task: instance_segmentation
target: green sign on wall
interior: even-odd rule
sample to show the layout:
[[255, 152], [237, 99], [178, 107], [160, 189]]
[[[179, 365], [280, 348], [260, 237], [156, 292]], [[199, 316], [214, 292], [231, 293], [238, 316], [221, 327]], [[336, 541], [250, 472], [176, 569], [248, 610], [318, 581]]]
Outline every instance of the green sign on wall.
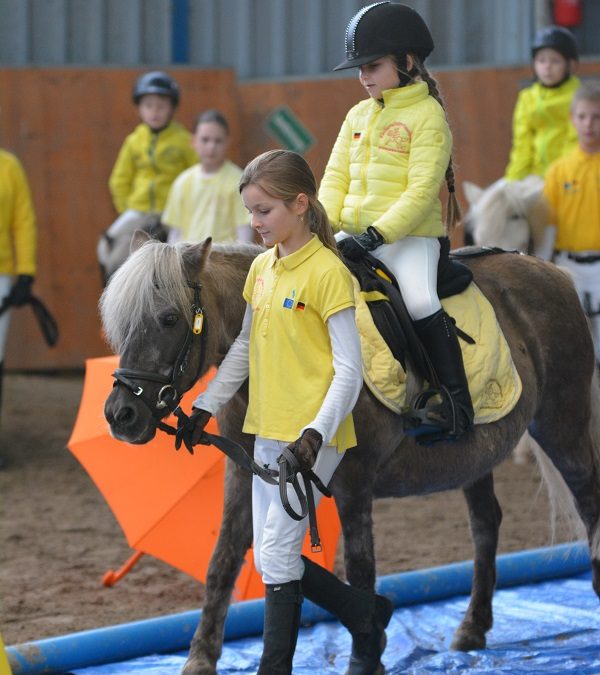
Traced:
[[287, 106], [280, 106], [273, 111], [266, 120], [266, 127], [269, 133], [273, 136], [287, 149], [302, 154], [314, 144], [315, 140], [307, 129]]

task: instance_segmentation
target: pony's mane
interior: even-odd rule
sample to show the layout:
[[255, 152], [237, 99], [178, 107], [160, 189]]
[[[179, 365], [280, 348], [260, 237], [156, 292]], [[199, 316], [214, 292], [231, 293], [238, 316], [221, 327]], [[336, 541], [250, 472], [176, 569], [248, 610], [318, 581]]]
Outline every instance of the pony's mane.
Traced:
[[141, 330], [148, 320], [158, 320], [158, 307], [168, 305], [178, 308], [189, 322], [192, 314], [188, 310], [190, 303], [190, 292], [186, 270], [190, 263], [193, 244], [182, 242], [172, 245], [150, 240], [133, 252], [111, 278], [100, 299], [100, 311], [106, 340], [116, 353], [122, 353], [133, 336]]

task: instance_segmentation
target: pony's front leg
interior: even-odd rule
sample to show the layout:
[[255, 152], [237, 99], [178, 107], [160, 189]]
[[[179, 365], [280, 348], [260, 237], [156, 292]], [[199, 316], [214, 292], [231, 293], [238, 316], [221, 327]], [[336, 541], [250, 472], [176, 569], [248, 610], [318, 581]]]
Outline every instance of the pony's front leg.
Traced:
[[463, 490], [468, 505], [472, 539], [474, 548], [474, 572], [470, 603], [464, 618], [455, 633], [451, 647], [456, 650], [465, 651], [486, 648], [486, 632], [491, 629], [493, 621], [492, 602], [496, 579], [496, 556], [500, 523], [502, 519], [502, 512], [494, 493], [493, 474], [490, 472], [482, 478]]
[[252, 542], [251, 475], [243, 471], [228, 459], [225, 486], [224, 510], [220, 534], [210, 562], [207, 576], [205, 600], [200, 622], [192, 640], [188, 657], [182, 673], [186, 675], [215, 675], [217, 662], [221, 654], [223, 641], [224, 624], [233, 588], [243, 562], [245, 554]]

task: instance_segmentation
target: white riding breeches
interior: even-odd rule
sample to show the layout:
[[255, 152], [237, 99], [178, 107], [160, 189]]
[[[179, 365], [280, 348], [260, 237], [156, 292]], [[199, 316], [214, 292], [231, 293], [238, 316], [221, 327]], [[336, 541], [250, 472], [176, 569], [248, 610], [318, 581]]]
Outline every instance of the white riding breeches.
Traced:
[[[590, 320], [595, 353], [597, 362], [600, 363], [600, 261], [590, 262], [578, 262], [569, 258], [569, 253], [565, 251], [557, 253], [554, 260], [555, 264], [565, 269], [571, 276], [583, 307]], [[589, 252], [599, 255], [600, 252]], [[584, 254], [576, 253], [577, 257]]]
[[[0, 363], [4, 361], [5, 351], [10, 321], [11, 309], [9, 308], [0, 315]], [[10, 293], [13, 283], [13, 277], [10, 275], [0, 275], [0, 307], [4, 300]]]
[[[438, 239], [434, 237], [425, 237], [409, 236], [388, 244], [383, 244], [370, 253], [383, 262], [390, 270], [396, 278], [409, 314], [413, 320], [419, 320], [430, 316], [441, 309], [441, 305], [437, 292], [437, 277], [440, 252], [440, 244]], [[340, 231], [334, 238], [338, 241], [350, 235]]]
[[[280, 499], [278, 486], [269, 484], [254, 475], [252, 491], [254, 558], [255, 566], [265, 584], [278, 584], [301, 579], [304, 571], [304, 565], [301, 558], [302, 545], [308, 524], [308, 516], [298, 522], [291, 518], [284, 509]], [[344, 455], [333, 446], [323, 446], [319, 451], [313, 470], [324, 485], [328, 484]], [[290, 443], [257, 437], [254, 448], [254, 459], [259, 465], [278, 470], [277, 458], [282, 454], [282, 449]], [[300, 506], [293, 487], [289, 483], [287, 488], [290, 505], [296, 512], [300, 512]], [[315, 506], [319, 503], [322, 493], [313, 487]], [[305, 491], [303, 478], [298, 476], [303, 493]]]

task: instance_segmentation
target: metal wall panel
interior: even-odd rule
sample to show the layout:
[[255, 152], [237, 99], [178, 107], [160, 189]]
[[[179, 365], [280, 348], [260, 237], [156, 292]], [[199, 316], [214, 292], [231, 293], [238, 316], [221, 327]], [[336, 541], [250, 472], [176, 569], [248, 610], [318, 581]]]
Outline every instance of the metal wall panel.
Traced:
[[[343, 57], [343, 38], [347, 22], [367, 0], [0, 0], [0, 65], [62, 65], [163, 66], [187, 61], [192, 66], [234, 68], [240, 79], [277, 78], [288, 76], [316, 76], [328, 73]], [[549, 0], [404, 0], [422, 14], [432, 30], [436, 48], [429, 61], [430, 65], [455, 67], [478, 64], [506, 65], [528, 63], [529, 47], [537, 26], [549, 13]], [[583, 25], [573, 29], [585, 54], [600, 54], [600, 3], [595, 0], [585, 0]], [[176, 27], [173, 18], [176, 8], [179, 22]]]

